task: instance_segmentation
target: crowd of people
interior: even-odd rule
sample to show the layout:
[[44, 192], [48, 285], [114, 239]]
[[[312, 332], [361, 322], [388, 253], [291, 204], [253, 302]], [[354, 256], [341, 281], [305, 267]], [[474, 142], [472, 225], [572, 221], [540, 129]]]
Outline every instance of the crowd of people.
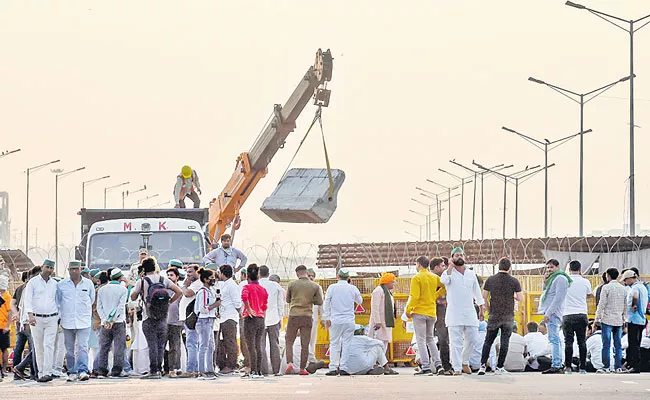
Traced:
[[[51, 259], [23, 274], [23, 283], [9, 296], [7, 278], [0, 276], [0, 326], [6, 326], [0, 337], [4, 368], [8, 364], [4, 352], [9, 346], [9, 324], [16, 322], [17, 332], [13, 361], [14, 381], [30, 379], [45, 383], [61, 377], [70, 382], [109, 378], [139, 377], [143, 379], [178, 378], [215, 379], [219, 376], [238, 374], [244, 379], [261, 379], [266, 376], [287, 374], [310, 375], [326, 365], [314, 356], [319, 321], [329, 332], [329, 362], [327, 376], [368, 374], [375, 375], [396, 375], [386, 356], [395, 324], [400, 322], [393, 294], [396, 276], [385, 272], [371, 295], [370, 323], [365, 327], [355, 324], [355, 308], [364, 301], [358, 288], [352, 284], [347, 269], [337, 270], [338, 281], [324, 291], [315, 281], [315, 271], [300, 264], [295, 270], [297, 278], [284, 288], [266, 265], [247, 264], [246, 256], [230, 246], [230, 236], [223, 235], [220, 247], [207, 255], [203, 267], [171, 260], [164, 274], [146, 248], [140, 249], [140, 258], [127, 273], [119, 268], [91, 271], [79, 261], [70, 261], [65, 280], [54, 276], [55, 264]], [[544, 320], [527, 324], [525, 337], [515, 322], [515, 304], [524, 300], [521, 283], [511, 275], [511, 263], [506, 257], [498, 261], [498, 272], [484, 281], [466, 264], [464, 250], [455, 247], [450, 258], [417, 258], [417, 274], [411, 278], [409, 297], [400, 320], [404, 328], [412, 327], [419, 366], [415, 375], [505, 374], [517, 371], [541, 371], [544, 375], [570, 372], [637, 373], [650, 366], [650, 337], [645, 315], [648, 308], [648, 290], [635, 269], [620, 271], [610, 267], [603, 275], [603, 284], [593, 290], [578, 261], [570, 262], [567, 275], [557, 260], [549, 259], [539, 308]], [[588, 297], [596, 296], [597, 309], [594, 321], [588, 319]], [[282, 334], [284, 311], [288, 309], [286, 333]]]

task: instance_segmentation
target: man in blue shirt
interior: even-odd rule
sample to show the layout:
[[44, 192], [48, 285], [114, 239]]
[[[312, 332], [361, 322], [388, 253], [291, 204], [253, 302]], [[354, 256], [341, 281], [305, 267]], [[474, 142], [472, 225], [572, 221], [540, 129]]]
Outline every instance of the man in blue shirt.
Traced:
[[92, 308], [95, 298], [95, 291], [94, 284], [89, 280], [81, 276], [82, 269], [80, 261], [71, 260], [68, 267], [69, 277], [63, 280], [57, 285], [56, 298], [60, 313], [61, 324], [64, 333], [66, 352], [66, 363], [68, 370], [68, 382], [73, 382], [78, 379], [82, 381], [88, 381], [88, 346], [92, 317]]
[[[232, 247], [231, 246], [232, 237], [228, 234], [221, 235], [221, 246], [209, 252], [203, 259], [203, 261], [206, 265], [210, 263], [215, 263], [220, 266], [225, 264], [229, 265], [233, 268], [233, 272], [236, 273], [246, 266], [247, 258], [241, 251]], [[239, 260], [239, 265], [237, 265], [237, 260]]]
[[648, 293], [643, 283], [637, 278], [639, 278], [633, 270], [627, 270], [622, 275], [621, 280], [626, 286], [630, 287], [627, 297], [627, 311], [628, 347], [626, 353], [626, 357], [629, 368], [628, 372], [633, 373], [640, 373], [640, 346], [644, 329], [646, 324], [645, 311], [647, 307], [648, 299]]

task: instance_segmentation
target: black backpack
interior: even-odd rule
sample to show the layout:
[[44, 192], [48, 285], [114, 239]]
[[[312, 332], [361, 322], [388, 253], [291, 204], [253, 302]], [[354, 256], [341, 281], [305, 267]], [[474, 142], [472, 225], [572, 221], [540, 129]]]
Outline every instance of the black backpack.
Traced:
[[194, 298], [187, 306], [186, 309], [186, 318], [185, 323], [188, 329], [192, 330], [196, 330], [196, 325], [198, 318], [197, 314], [194, 312], [195, 300]]
[[157, 320], [162, 320], [167, 318], [168, 314], [170, 296], [169, 291], [165, 286], [163, 277], [160, 277], [158, 282], [154, 283], [147, 277], [144, 277], [148, 285], [147, 295], [145, 299], [145, 305], [147, 308], [147, 313], [148, 317]]

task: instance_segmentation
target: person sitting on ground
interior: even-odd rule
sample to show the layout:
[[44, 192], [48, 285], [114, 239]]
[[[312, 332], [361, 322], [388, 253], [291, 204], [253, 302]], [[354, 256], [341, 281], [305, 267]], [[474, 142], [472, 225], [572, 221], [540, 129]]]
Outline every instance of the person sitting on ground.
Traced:
[[357, 325], [353, 336], [350, 340], [348, 355], [347, 372], [352, 375], [396, 375], [399, 374], [390, 367], [382, 341], [364, 335], [365, 331], [364, 326]]
[[527, 324], [528, 333], [524, 337], [528, 354], [527, 365], [524, 371], [534, 371], [545, 370], [551, 367], [550, 349], [550, 345], [546, 336], [542, 331], [546, 329], [545, 325], [543, 321], [538, 325], [535, 321], [532, 321]]
[[526, 356], [528, 352], [525, 338], [518, 333], [518, 327], [516, 322], [513, 322], [512, 333], [509, 339], [509, 345], [505, 360], [504, 367], [507, 372], [524, 372], [527, 364], [527, 360]]
[[594, 321], [589, 327], [587, 341], [586, 340], [587, 348], [587, 359], [586, 372], [596, 372], [603, 369], [604, 367], [602, 355], [603, 343], [602, 332], [600, 324]]

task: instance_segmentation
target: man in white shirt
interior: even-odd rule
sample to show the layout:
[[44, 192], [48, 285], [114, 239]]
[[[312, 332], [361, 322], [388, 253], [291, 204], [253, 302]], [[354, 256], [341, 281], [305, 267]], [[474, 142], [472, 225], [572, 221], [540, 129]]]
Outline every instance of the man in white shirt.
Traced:
[[592, 295], [592, 289], [590, 281], [581, 276], [581, 265], [579, 261], [575, 260], [570, 262], [569, 267], [569, 273], [572, 280], [567, 291], [563, 315], [563, 327], [565, 347], [565, 363], [567, 372], [571, 372], [571, 366], [573, 358], [573, 349], [574, 335], [577, 339], [579, 354], [579, 367], [580, 373], [586, 373], [586, 359], [587, 355], [586, 336], [586, 332], [588, 325], [588, 315], [587, 298]]
[[[199, 265], [195, 264], [187, 265], [187, 275], [181, 288], [183, 295], [179, 302], [179, 320], [184, 322], [184, 326], [186, 334], [187, 362], [187, 371], [182, 374], [181, 377], [194, 377], [198, 376], [198, 335], [195, 324], [191, 330], [186, 321], [188, 316], [187, 309], [191, 302], [195, 300], [196, 294], [203, 285], [199, 278], [198, 273]], [[193, 305], [189, 313], [193, 314]]]
[[101, 325], [99, 337], [100, 343], [100, 347], [98, 359], [98, 375], [105, 377], [108, 375], [108, 356], [112, 347], [113, 350], [113, 364], [111, 374], [114, 377], [122, 377], [127, 375], [123, 372], [124, 358], [126, 347], [126, 319], [125, 312], [128, 290], [120, 284], [120, 279], [124, 276], [119, 268], [114, 268], [111, 272], [111, 280], [108, 284], [103, 286], [98, 290], [97, 299], [97, 312], [101, 320]]
[[35, 349], [37, 365], [39, 372], [39, 382], [49, 382], [53, 380], [54, 366], [54, 348], [58, 325], [58, 308], [56, 300], [57, 288], [57, 282], [51, 277], [54, 272], [55, 261], [45, 259], [43, 263], [41, 273], [28, 281], [23, 294], [24, 307], [28, 317]]
[[265, 332], [262, 341], [262, 370], [264, 374], [270, 374], [269, 363], [266, 351], [267, 336], [268, 337], [271, 366], [272, 371], [275, 376], [280, 376], [281, 357], [280, 353], [279, 340], [285, 303], [282, 287], [277, 283], [269, 280], [270, 272], [268, 266], [262, 265], [259, 269], [259, 276], [260, 274], [259, 284], [266, 289], [268, 296], [268, 300], [267, 309], [265, 317]]
[[81, 261], [71, 260], [68, 267], [69, 277], [61, 281], [57, 286], [57, 302], [60, 312], [61, 325], [63, 329], [66, 352], [66, 363], [68, 370], [68, 382], [73, 382], [78, 379], [82, 381], [88, 381], [88, 347], [92, 318], [92, 306], [95, 300], [95, 291], [94, 284], [88, 279], [81, 277]]
[[[545, 335], [538, 330], [540, 326], [534, 321], [532, 321], [527, 324], [528, 333], [524, 337], [526, 343], [526, 347], [528, 351], [528, 370], [545, 370], [550, 367], [550, 363], [548, 363], [550, 354], [551, 354], [549, 341]], [[543, 365], [540, 365], [539, 361], [540, 361], [539, 357], [544, 357], [546, 358], [541, 360]]]
[[448, 269], [441, 275], [441, 282], [445, 285], [447, 293], [446, 297], [448, 303], [445, 321], [449, 331], [450, 343], [450, 352], [453, 375], [470, 374], [469, 360], [478, 338], [478, 329], [479, 321], [474, 304], [480, 307], [479, 315], [484, 316], [484, 301], [476, 275], [474, 271], [466, 268], [463, 249], [458, 247], [453, 249]]
[[338, 272], [339, 281], [335, 284], [330, 286], [327, 290], [323, 305], [323, 313], [324, 325], [329, 328], [330, 338], [330, 360], [328, 376], [345, 375], [350, 375], [347, 370], [348, 350], [355, 331], [355, 303], [360, 305], [363, 301], [359, 289], [348, 283], [349, 273], [341, 268]]
[[222, 282], [221, 291], [221, 303], [219, 308], [220, 320], [220, 331], [221, 339], [219, 342], [219, 351], [222, 355], [225, 367], [219, 371], [222, 374], [231, 374], [235, 371], [237, 364], [238, 351], [237, 342], [237, 324], [240, 318], [240, 311], [242, 308], [241, 291], [238, 285], [233, 279], [233, 268], [229, 265], [222, 265], [220, 268], [220, 278]]

